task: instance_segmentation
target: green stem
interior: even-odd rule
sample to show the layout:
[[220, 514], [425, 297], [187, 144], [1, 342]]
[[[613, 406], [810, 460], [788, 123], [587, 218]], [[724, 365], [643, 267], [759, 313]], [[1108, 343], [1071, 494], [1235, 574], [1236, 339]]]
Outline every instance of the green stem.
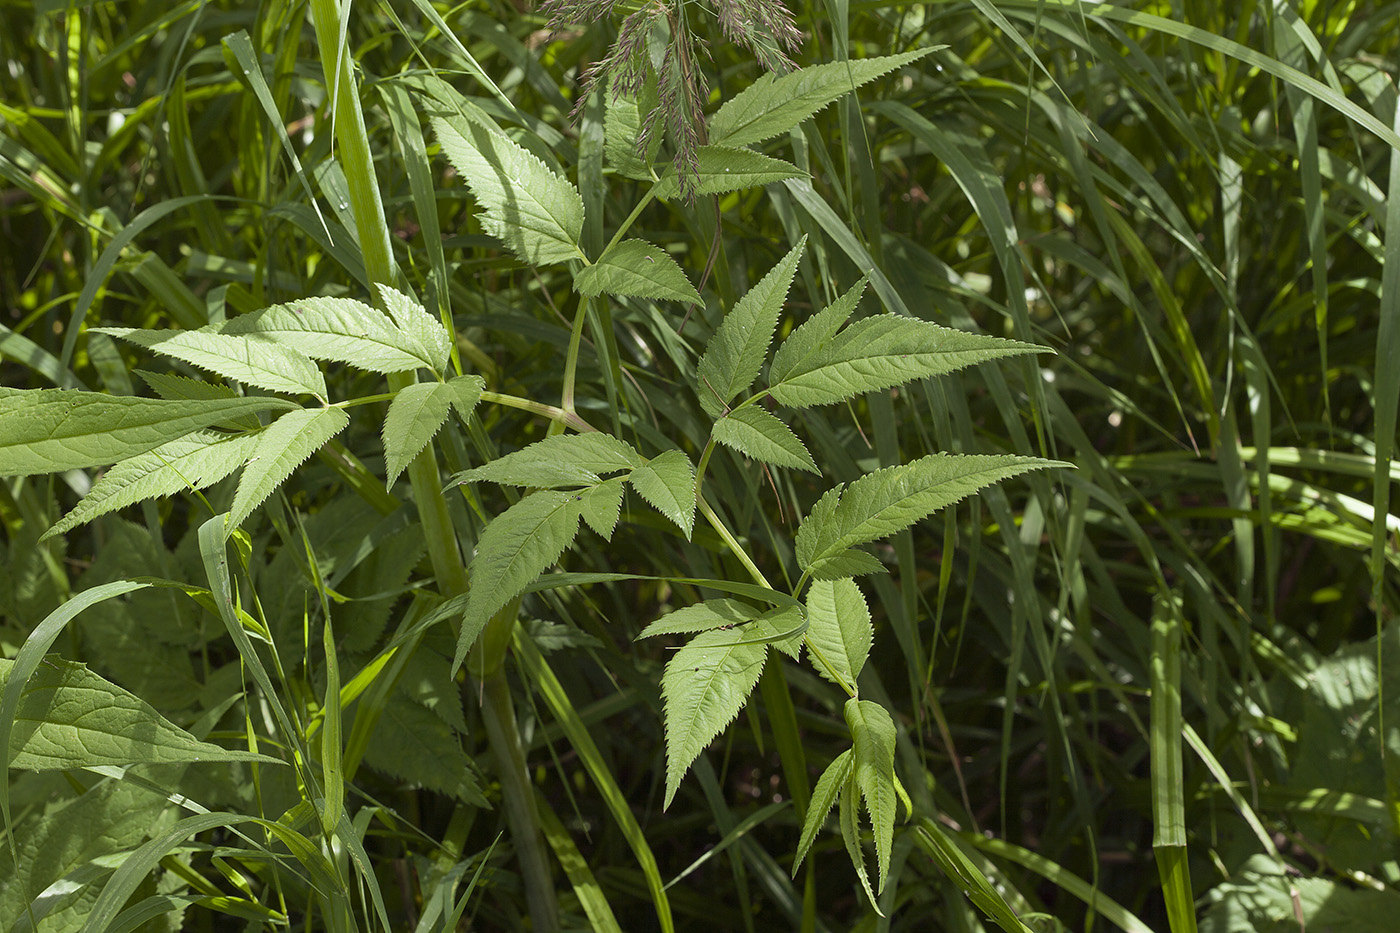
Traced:
[[652, 186], [617, 230], [605, 249], [604, 254], [617, 244], [624, 236], [639, 216], [643, 209], [650, 203], [654, 196], [655, 186]]
[[564, 412], [574, 413], [575, 386], [578, 360], [581, 348], [583, 326], [586, 319], [589, 302], [588, 297], [580, 297], [579, 303], [571, 331], [566, 359], [561, 396], [561, 405]]
[[481, 401], [532, 412], [572, 428], [581, 433], [598, 431], [577, 414], [559, 407], [516, 396], [489, 391], [482, 391]]

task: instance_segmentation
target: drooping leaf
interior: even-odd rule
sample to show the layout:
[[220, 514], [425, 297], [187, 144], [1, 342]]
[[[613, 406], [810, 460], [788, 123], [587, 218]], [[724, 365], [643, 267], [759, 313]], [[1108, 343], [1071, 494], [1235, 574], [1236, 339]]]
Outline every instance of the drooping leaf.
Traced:
[[[69, 770], [98, 766], [205, 761], [257, 761], [281, 764], [279, 760], [245, 752], [229, 750], [198, 740], [160, 715], [147, 703], [89, 670], [86, 666], [51, 655], [43, 660], [25, 684], [9, 741], [11, 767], [32, 771]], [[0, 690], [7, 679], [15, 662], [0, 658]]]
[[436, 372], [443, 372], [447, 365], [451, 348], [451, 339], [441, 320], [433, 316], [415, 299], [382, 283], [378, 286], [381, 298], [390, 317], [403, 337], [407, 339]]
[[91, 330], [114, 336], [221, 376], [270, 391], [292, 394], [310, 394], [324, 399], [327, 391], [323, 375], [312, 359], [299, 351], [271, 340], [221, 333], [211, 328], [189, 331], [163, 330], [145, 330], [132, 328], [106, 327]]
[[1005, 455], [952, 455], [940, 453], [868, 474], [845, 487], [832, 488], [816, 503], [797, 533], [795, 541], [798, 564], [805, 570], [856, 545], [887, 537], [995, 482], [1034, 470], [1073, 466], [1064, 462]]
[[896, 730], [889, 713], [884, 707], [874, 701], [851, 698], [846, 702], [844, 714], [853, 736], [854, 778], [871, 816], [877, 855], [879, 886], [877, 890], [882, 890], [887, 881], [897, 803], [893, 767], [896, 739]]
[[708, 600], [670, 612], [647, 625], [635, 638], [639, 639], [667, 634], [688, 634], [733, 627], [758, 618], [763, 612], [747, 603], [726, 598]]
[[1035, 345], [947, 328], [930, 322], [890, 315], [879, 315], [856, 322], [803, 358], [784, 359], [782, 368], [776, 362], [770, 373], [770, 395], [781, 404], [797, 407], [838, 403], [866, 392], [877, 391], [917, 379], [940, 375], [993, 359], [1051, 351]]
[[394, 694], [387, 701], [376, 724], [373, 737], [366, 747], [365, 762], [375, 769], [402, 780], [412, 786], [421, 786], [477, 807], [487, 806], [470, 759], [462, 747], [461, 740], [439, 716], [402, 695]]
[[258, 411], [297, 408], [295, 404], [283, 399], [266, 397], [183, 401], [172, 401], [57, 389], [19, 390], [0, 387], [0, 476], [31, 475], [106, 465], [141, 454], [207, 426]]
[[[872, 905], [877, 905], [875, 892], [871, 884], [865, 863], [859, 822], [860, 806], [860, 790], [853, 776], [841, 785], [838, 811], [840, 834], [853, 867], [862, 886]], [[851, 764], [854, 771], [854, 757]]]
[[299, 465], [348, 424], [349, 416], [340, 408], [301, 409], [285, 414], [260, 434], [251, 460], [245, 468], [226, 521], [225, 532], [230, 535]]
[[733, 411], [716, 421], [711, 429], [715, 440], [751, 458], [779, 466], [820, 474], [807, 449], [787, 425], [770, 413], [754, 405], [749, 405]]
[[855, 548], [850, 548], [814, 562], [806, 571], [816, 580], [824, 580], [828, 581], [886, 572], [886, 566], [877, 558], [868, 552]]
[[123, 460], [104, 473], [77, 506], [45, 532], [41, 540], [60, 534], [102, 515], [146, 499], [166, 496], [186, 488], [203, 489], [225, 478], [241, 466], [251, 455], [258, 442], [257, 434], [226, 435], [207, 431], [199, 431], [167, 443], [151, 451]]
[[444, 152], [485, 210], [481, 217], [483, 226], [525, 263], [539, 265], [583, 258], [578, 243], [584, 220], [583, 200], [573, 185], [547, 168], [540, 160], [493, 127], [459, 114], [447, 117], [435, 116], [430, 119]]
[[796, 852], [792, 872], [794, 878], [819, 831], [852, 773], [854, 763], [851, 750], [847, 749], [836, 757], [819, 778], [810, 801]]
[[896, 55], [827, 63], [798, 70], [784, 75], [764, 74], [748, 88], [726, 101], [710, 120], [709, 136], [711, 144], [742, 148], [786, 133], [807, 118], [850, 91], [929, 54], [936, 47], [927, 47]]
[[482, 377], [472, 374], [468, 374], [451, 378], [446, 385], [452, 390], [451, 403], [464, 423], [468, 421], [480, 399], [481, 395], [485, 388], [485, 382]]
[[683, 452], [673, 449], [664, 452], [633, 471], [628, 478], [634, 489], [649, 503], [680, 528], [688, 540], [693, 530], [696, 504], [695, 467]]
[[338, 361], [370, 372], [393, 373], [425, 368], [440, 369], [435, 359], [420, 343], [401, 330], [383, 313], [363, 302], [348, 298], [308, 297], [235, 317], [223, 325], [220, 332], [227, 335], [262, 335], [268, 339], [292, 348], [313, 359]]
[[842, 579], [831, 581], [816, 580], [809, 589], [806, 602], [808, 623], [807, 640], [810, 651], [821, 656], [822, 662], [815, 665], [820, 674], [835, 683], [854, 686], [870, 651], [873, 635], [871, 617], [863, 595], [852, 579]]
[[605, 481], [581, 492], [581, 515], [585, 522], [598, 534], [606, 540], [610, 541], [619, 519], [624, 492], [624, 483], [621, 477]]
[[715, 417], [720, 416], [730, 401], [754, 382], [764, 361], [782, 307], [806, 243], [806, 236], [756, 285], [741, 298], [724, 318], [709, 342], [698, 366], [699, 384], [696, 388], [705, 411]]
[[606, 250], [596, 263], [583, 270], [574, 280], [574, 288], [579, 294], [590, 297], [602, 294], [656, 299], [701, 304], [700, 296], [681, 268], [667, 252], [648, 242], [634, 238], [625, 240]]
[[[728, 146], [701, 146], [697, 151], [698, 168], [693, 180], [696, 195], [709, 196], [765, 185], [786, 179], [806, 177], [807, 173], [788, 162], [747, 149]], [[655, 186], [655, 197], [660, 198], [673, 198], [682, 193], [674, 164]]]
[[634, 469], [645, 462], [630, 445], [609, 434], [597, 431], [581, 434], [564, 434], [551, 436], [476, 468], [454, 475], [455, 483], [487, 481], [505, 485], [545, 488], [560, 486], [592, 485], [598, 482], [600, 475]]
[[580, 515], [579, 502], [574, 495], [556, 491], [540, 490], [520, 500], [490, 522], [479, 539], [470, 566], [470, 582], [453, 669], [459, 666], [487, 621], [547, 568], [555, 562], [577, 534]]
[[662, 679], [667, 757], [667, 774], [664, 807], [669, 807], [681, 780], [691, 764], [709, 742], [733, 721], [745, 703], [763, 669], [768, 647], [762, 644], [732, 644], [734, 633], [726, 630], [714, 630], [701, 633], [680, 649], [667, 664]]
[[391, 488], [396, 478], [429, 443], [448, 417], [456, 393], [447, 383], [412, 383], [396, 393], [388, 409], [383, 426], [383, 439], [387, 472], [386, 488]]
[[806, 366], [809, 360], [825, 348], [854, 312], [862, 298], [870, 277], [863, 276], [855, 284], [823, 310], [813, 315], [794, 329], [779, 345], [775, 352], [769, 372], [769, 384], [779, 383], [796, 368]]

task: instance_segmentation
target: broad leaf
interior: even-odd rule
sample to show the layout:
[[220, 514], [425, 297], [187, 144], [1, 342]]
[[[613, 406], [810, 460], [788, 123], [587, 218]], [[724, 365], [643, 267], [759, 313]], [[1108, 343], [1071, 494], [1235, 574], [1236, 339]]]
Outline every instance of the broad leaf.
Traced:
[[109, 327], [90, 329], [94, 332], [111, 335], [224, 377], [270, 391], [292, 394], [309, 394], [325, 399], [327, 391], [322, 373], [313, 361], [300, 351], [268, 339], [221, 333], [208, 328], [193, 331], [157, 330]]
[[795, 542], [799, 565], [805, 570], [852, 547], [886, 537], [904, 529], [932, 513], [994, 483], [1032, 470], [1073, 466], [1062, 462], [1006, 455], [952, 455], [941, 453], [924, 457], [910, 463], [875, 471], [844, 487], [832, 488], [818, 501], [798, 531]]
[[649, 503], [680, 528], [688, 540], [693, 530], [696, 503], [695, 468], [684, 452], [672, 449], [664, 452], [632, 472], [628, 478], [634, 489]]
[[252, 458], [244, 470], [226, 520], [225, 535], [231, 534], [299, 465], [348, 424], [349, 416], [340, 408], [301, 409], [284, 415], [262, 432]]
[[650, 179], [651, 165], [664, 136], [663, 131], [648, 134], [646, 152], [639, 151], [644, 121], [654, 122], [657, 99], [654, 78], [649, 74], [636, 94], [623, 93], [614, 80], [609, 94], [605, 95], [604, 138], [604, 149], [608, 165], [621, 174], [632, 179]]
[[407, 339], [437, 372], [444, 372], [449, 359], [451, 347], [451, 338], [442, 321], [432, 315], [415, 299], [380, 283], [379, 292], [389, 315], [403, 337]]
[[0, 388], [0, 476], [29, 475], [106, 465], [141, 454], [207, 426], [258, 411], [297, 408], [295, 404], [282, 399], [264, 397], [206, 400], [172, 401], [57, 389], [23, 390]]
[[[83, 665], [50, 655], [39, 664], [24, 686], [9, 743], [11, 767], [32, 771], [69, 770], [98, 766], [206, 761], [256, 761], [281, 764], [280, 760], [240, 751], [232, 751], [201, 741], [167, 720], [141, 699], [102, 678]], [[0, 658], [0, 690], [15, 663]]]
[[666, 614], [646, 626], [636, 637], [638, 639], [668, 634], [688, 634], [733, 627], [759, 618], [764, 612], [747, 603], [727, 598], [718, 598], [704, 601]]
[[880, 560], [868, 552], [853, 547], [817, 561], [805, 569], [815, 580], [833, 580], [886, 572], [886, 567]]
[[714, 423], [712, 433], [715, 440], [753, 459], [776, 465], [820, 474], [807, 449], [787, 425], [770, 413], [754, 405], [749, 405], [731, 412]]
[[726, 101], [709, 121], [709, 137], [712, 144], [734, 147], [746, 146], [785, 134], [804, 120], [851, 90], [915, 61], [933, 51], [936, 47], [927, 47], [896, 55], [835, 62], [806, 68], [780, 76], [772, 73], [764, 74], [748, 88]]
[[846, 702], [844, 714], [853, 736], [854, 778], [871, 816], [877, 855], [879, 890], [887, 883], [897, 803], [893, 765], [897, 732], [888, 711], [876, 702], [852, 698]]
[[312, 297], [270, 307], [230, 319], [220, 330], [225, 335], [258, 335], [292, 348], [313, 359], [337, 361], [371, 372], [393, 373], [425, 368], [439, 369], [436, 360], [419, 342], [403, 332], [383, 313], [361, 301], [345, 298]]
[[701, 304], [701, 298], [681, 268], [668, 253], [648, 242], [638, 239], [627, 239], [606, 250], [596, 263], [583, 270], [574, 280], [574, 288], [579, 294], [590, 297], [602, 294], [656, 299]]
[[[724, 146], [704, 146], [697, 149], [698, 168], [694, 176], [695, 194], [709, 196], [760, 186], [787, 179], [807, 177], [807, 173], [788, 162], [747, 149]], [[656, 198], [673, 198], [681, 193], [674, 163], [654, 188]]]
[[641, 466], [646, 462], [630, 445], [609, 434], [596, 431], [582, 434], [562, 434], [549, 437], [476, 468], [454, 475], [455, 483], [489, 481], [504, 485], [545, 488], [596, 484], [600, 476]]
[[852, 579], [843, 579], [832, 581], [815, 581], [808, 591], [806, 603], [808, 623], [806, 638], [810, 652], [821, 657], [821, 662], [814, 665], [820, 674], [836, 684], [854, 687], [870, 651], [873, 634], [871, 617], [863, 595]]
[[580, 510], [583, 520], [598, 534], [606, 540], [610, 541], [619, 519], [625, 489], [622, 478], [613, 478], [581, 492]]
[[1051, 351], [1035, 345], [947, 328], [925, 321], [890, 315], [880, 315], [855, 322], [814, 352], [776, 362], [770, 373], [770, 395], [780, 403], [798, 408], [844, 401], [863, 393], [884, 389], [916, 379], [940, 375], [997, 358]]
[[546, 569], [554, 563], [577, 534], [580, 516], [579, 503], [573, 494], [554, 491], [538, 491], [520, 500], [490, 522], [479, 539], [470, 566], [470, 583], [453, 669], [460, 664], [490, 617], [520, 593]]
[[806, 240], [805, 236], [763, 279], [741, 298], [725, 317], [710, 340], [698, 366], [699, 384], [696, 388], [704, 409], [714, 417], [720, 416], [733, 398], [752, 384], [761, 369], [783, 304], [799, 263]]
[[429, 443], [448, 418], [456, 392], [446, 383], [413, 383], [398, 391], [391, 402], [383, 426], [383, 439], [387, 472], [386, 488], [390, 488], [400, 473]]
[[365, 751], [365, 762], [374, 768], [414, 786], [424, 787], [477, 807], [487, 806], [476, 779], [471, 760], [462, 748], [461, 740], [438, 715], [399, 694], [393, 694], [387, 701], [376, 724], [374, 734]]
[[485, 210], [481, 217], [483, 226], [524, 262], [537, 265], [584, 258], [578, 244], [584, 217], [583, 200], [573, 185], [547, 168], [541, 161], [494, 127], [490, 127], [461, 115], [447, 117], [433, 116], [431, 121], [444, 152]]
[[167, 443], [151, 451], [123, 460], [104, 473], [78, 505], [45, 533], [41, 540], [62, 533], [102, 515], [146, 499], [166, 496], [186, 488], [203, 489], [225, 478], [245, 463], [259, 442], [256, 434], [226, 435], [204, 430]]
[[[231, 399], [240, 397], [232, 387], [222, 383], [213, 383], [172, 374], [134, 370], [161, 398], [169, 400], [196, 400]], [[235, 430], [255, 431], [263, 427], [256, 415], [247, 414], [219, 422], [215, 426]]]
[[667, 664], [662, 679], [667, 757], [666, 791], [663, 807], [669, 807], [681, 780], [691, 764], [709, 742], [735, 719], [762, 673], [768, 646], [761, 644], [733, 644], [733, 631], [715, 630], [701, 633], [679, 650]]
[[821, 775], [812, 794], [804, 822], [792, 870], [792, 876], [795, 877], [819, 830], [822, 826], [853, 771], [854, 762], [851, 750], [847, 750], [838, 755]]
[[485, 388], [485, 382], [483, 378], [477, 375], [469, 374], [455, 377], [449, 380], [447, 384], [451, 391], [451, 402], [463, 422], [467, 422], [479, 401]]
[[769, 372], [769, 383], [779, 383], [790, 373], [800, 367], [806, 367], [809, 361], [827, 346], [831, 340], [855, 311], [863, 295], [869, 280], [869, 276], [864, 276], [826, 308], [814, 315], [798, 326], [781, 342], [775, 352]]

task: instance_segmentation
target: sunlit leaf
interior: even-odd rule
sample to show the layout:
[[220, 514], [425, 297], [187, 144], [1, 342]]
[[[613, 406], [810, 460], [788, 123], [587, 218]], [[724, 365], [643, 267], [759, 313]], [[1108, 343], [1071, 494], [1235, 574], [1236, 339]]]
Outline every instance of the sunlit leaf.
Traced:
[[230, 534], [304, 461], [332, 437], [346, 427], [350, 418], [343, 410], [336, 408], [301, 409], [283, 416], [259, 434], [257, 446], [241, 477], [236, 495], [230, 508], [225, 529]]
[[132, 328], [93, 328], [92, 332], [108, 334], [227, 378], [270, 391], [292, 394], [310, 394], [324, 399], [327, 392], [322, 372], [309, 357], [297, 350], [269, 339], [248, 338], [218, 332], [212, 328], [193, 331], [161, 330], [144, 330]]
[[820, 473], [806, 448], [789, 427], [773, 415], [753, 404], [731, 412], [714, 423], [712, 431], [715, 440], [753, 459], [779, 466]]

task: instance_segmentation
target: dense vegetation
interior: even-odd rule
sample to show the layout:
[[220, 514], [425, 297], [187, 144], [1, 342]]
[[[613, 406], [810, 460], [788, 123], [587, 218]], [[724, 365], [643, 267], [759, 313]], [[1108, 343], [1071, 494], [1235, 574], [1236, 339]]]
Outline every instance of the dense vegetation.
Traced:
[[0, 926], [8, 930], [875, 930], [1378, 931], [1400, 914], [1400, 628], [1394, 621], [1400, 523], [1390, 506], [1400, 358], [1400, 10], [1382, 3], [1016, 0], [793, 5], [793, 19], [763, 0], [552, 1], [536, 11], [498, 2], [51, 3], [0, 6], [0, 523], [0, 738], [9, 774], [0, 803]]

